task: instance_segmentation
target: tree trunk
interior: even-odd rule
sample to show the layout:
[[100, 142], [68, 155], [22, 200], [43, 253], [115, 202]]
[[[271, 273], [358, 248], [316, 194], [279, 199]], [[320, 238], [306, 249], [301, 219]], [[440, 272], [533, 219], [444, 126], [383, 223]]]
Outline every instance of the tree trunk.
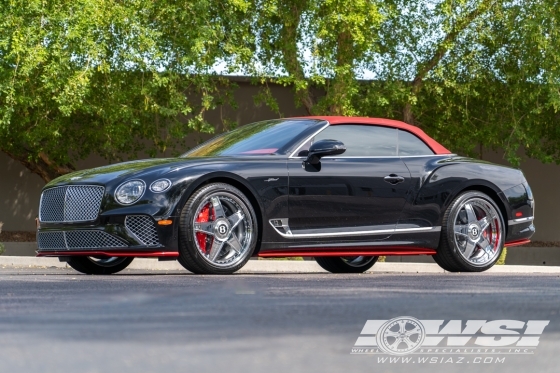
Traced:
[[406, 103], [403, 109], [403, 121], [408, 124], [415, 125], [414, 115], [412, 111], [412, 106], [410, 103]]
[[33, 173], [38, 175], [47, 183], [62, 175], [75, 171], [75, 167], [70, 164], [65, 164], [61, 165], [57, 164], [48, 157], [48, 155], [43, 152], [39, 153], [37, 158], [32, 157], [30, 153], [26, 152], [19, 154], [15, 154], [9, 151], [3, 150], [5, 153], [13, 159], [19, 162]]
[[307, 83], [302, 65], [299, 61], [297, 39], [297, 30], [300, 22], [301, 12], [306, 7], [305, 2], [295, 2], [291, 7], [289, 11], [289, 17], [284, 18], [284, 23], [281, 30], [281, 44], [280, 48], [282, 53], [284, 66], [288, 73], [297, 81], [304, 81], [304, 84], [294, 84], [296, 100], [303, 105], [309, 115], [311, 115], [314, 105], [314, 98]]
[[328, 94], [332, 103], [330, 106], [330, 115], [345, 115], [345, 102], [349, 99], [348, 92], [349, 82], [354, 81], [353, 62], [354, 55], [353, 50], [353, 41], [352, 34], [346, 30], [338, 34], [337, 42], [336, 63], [336, 69], [335, 76], [332, 83], [332, 87]]

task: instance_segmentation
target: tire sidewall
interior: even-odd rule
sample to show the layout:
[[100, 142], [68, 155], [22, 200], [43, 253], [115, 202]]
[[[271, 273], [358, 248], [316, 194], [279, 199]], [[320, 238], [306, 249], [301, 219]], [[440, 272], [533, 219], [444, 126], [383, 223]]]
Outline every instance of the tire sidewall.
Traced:
[[[258, 222], [253, 206], [249, 200], [240, 190], [229, 184], [221, 183], [213, 183], [202, 187], [191, 196], [186, 203], [181, 213], [180, 234], [180, 241], [179, 250], [181, 255], [188, 250], [188, 256], [194, 259], [196, 267], [200, 268], [202, 273], [215, 274], [229, 274], [235, 272], [244, 266], [254, 253], [257, 245], [259, 231]], [[198, 249], [195, 232], [192, 225], [197, 210], [200, 204], [210, 195], [218, 192], [225, 192], [233, 195], [243, 204], [251, 216], [252, 226], [252, 230], [251, 241], [247, 252], [242, 260], [230, 266], [216, 266], [209, 262]], [[185, 258], [187, 262], [189, 258]]]
[[[502, 214], [499, 208], [493, 200], [487, 195], [481, 192], [469, 191], [460, 195], [455, 199], [450, 207], [450, 211], [447, 217], [446, 226], [447, 241], [448, 242], [454, 257], [462, 264], [460, 265], [467, 267], [469, 271], [484, 271], [492, 267], [499, 259], [503, 250], [505, 242], [506, 228]], [[502, 233], [500, 236], [500, 244], [498, 253], [491, 262], [480, 266], [474, 265], [466, 260], [463, 256], [455, 242], [454, 219], [458, 211], [465, 202], [473, 198], [478, 198], [483, 199], [494, 207], [499, 217], [502, 229]]]
[[96, 275], [106, 275], [118, 273], [126, 268], [130, 265], [134, 258], [130, 257], [118, 262], [117, 264], [110, 266], [105, 266], [97, 264], [93, 261], [86, 257], [79, 256], [72, 258], [67, 262], [69, 266], [78, 271], [85, 274]]
[[370, 269], [378, 260], [378, 256], [372, 256], [370, 261], [365, 264], [358, 266], [350, 265], [343, 260], [342, 257], [315, 257], [315, 261], [324, 269], [332, 273], [363, 273]]

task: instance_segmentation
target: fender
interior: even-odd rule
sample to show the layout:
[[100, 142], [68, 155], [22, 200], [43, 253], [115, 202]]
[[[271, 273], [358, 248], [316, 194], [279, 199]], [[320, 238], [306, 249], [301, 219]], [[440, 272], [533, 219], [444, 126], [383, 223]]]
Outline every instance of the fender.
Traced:
[[252, 196], [246, 196], [249, 198], [253, 197], [254, 200], [257, 204], [259, 209], [258, 213], [262, 213], [263, 209], [262, 203], [252, 185], [245, 179], [233, 173], [225, 171], [212, 171], [201, 175], [192, 182], [187, 185], [182, 191], [181, 197], [172, 209], [174, 216], [179, 216], [182, 208], [192, 194], [204, 184], [213, 179], [231, 179], [241, 184], [251, 192]]
[[[398, 224], [416, 224], [422, 226], [440, 226], [444, 213], [454, 199], [462, 192], [469, 189], [482, 191], [493, 198], [499, 207], [506, 221], [511, 218], [512, 212], [506, 197], [502, 192], [525, 182], [525, 178], [519, 170], [469, 158], [461, 157], [455, 155], [443, 156], [430, 157], [414, 157], [402, 158], [409, 169], [413, 180], [413, 186], [407, 204], [400, 219]], [[485, 175], [485, 179], [481, 179], [481, 175]]]

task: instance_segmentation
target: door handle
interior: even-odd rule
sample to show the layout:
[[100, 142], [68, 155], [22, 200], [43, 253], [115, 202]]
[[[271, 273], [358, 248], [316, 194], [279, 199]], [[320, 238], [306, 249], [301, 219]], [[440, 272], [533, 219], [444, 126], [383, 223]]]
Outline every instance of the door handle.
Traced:
[[391, 174], [385, 177], [384, 178], [385, 181], [393, 185], [395, 185], [399, 183], [404, 182], [405, 178], [401, 176], [395, 174]]

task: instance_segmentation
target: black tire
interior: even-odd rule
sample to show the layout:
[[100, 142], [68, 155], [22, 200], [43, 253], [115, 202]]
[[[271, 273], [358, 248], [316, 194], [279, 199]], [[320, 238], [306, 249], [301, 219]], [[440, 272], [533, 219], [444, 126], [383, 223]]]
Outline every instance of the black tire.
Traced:
[[128, 267], [134, 258], [132, 257], [121, 257], [103, 258], [99, 258], [80, 256], [69, 258], [67, 264], [77, 271], [85, 274], [96, 275], [104, 275], [113, 274], [121, 271]]
[[[433, 257], [434, 261], [445, 270], [451, 272], [481, 272], [490, 268], [497, 262], [503, 249], [505, 240], [505, 225], [500, 209], [488, 195], [477, 191], [468, 191], [459, 195], [450, 205], [443, 216], [440, 242], [437, 252]], [[474, 211], [474, 219], [467, 218], [466, 205], [470, 205], [469, 210]], [[482, 220], [491, 221], [491, 225], [483, 229]], [[467, 248], [467, 243], [471, 243], [472, 248], [469, 255]], [[472, 244], [476, 239], [480, 240], [484, 239], [483, 243]], [[477, 217], [485, 214], [486, 210], [490, 212], [487, 216]], [[465, 231], [460, 227], [466, 227]]]
[[353, 257], [315, 257], [316, 262], [324, 269], [332, 273], [363, 273], [372, 267], [378, 259], [378, 256], [355, 256]]
[[[249, 199], [238, 189], [226, 183], [213, 183], [202, 187], [193, 193], [183, 208], [181, 213], [179, 243], [179, 254], [178, 261], [185, 268], [194, 274], [231, 274], [237, 271], [245, 265], [256, 249], [259, 230], [256, 214]], [[195, 230], [195, 224], [199, 224], [197, 219], [207, 205], [212, 211], [207, 213], [218, 216], [213, 198], [218, 198], [220, 207], [224, 215], [213, 220], [209, 219], [203, 223], [211, 223], [215, 224], [212, 228], [213, 234], [205, 235], [206, 239], [204, 249], [200, 245], [196, 233], [203, 233]], [[222, 242], [221, 250], [217, 257], [211, 259], [214, 242]], [[237, 247], [231, 258], [233, 246], [229, 245], [229, 241], [225, 236], [231, 237], [233, 232], [237, 241]], [[218, 225], [225, 225], [219, 222], [226, 222], [227, 232], [224, 237], [219, 238]], [[242, 217], [235, 225], [231, 220], [237, 214]]]

